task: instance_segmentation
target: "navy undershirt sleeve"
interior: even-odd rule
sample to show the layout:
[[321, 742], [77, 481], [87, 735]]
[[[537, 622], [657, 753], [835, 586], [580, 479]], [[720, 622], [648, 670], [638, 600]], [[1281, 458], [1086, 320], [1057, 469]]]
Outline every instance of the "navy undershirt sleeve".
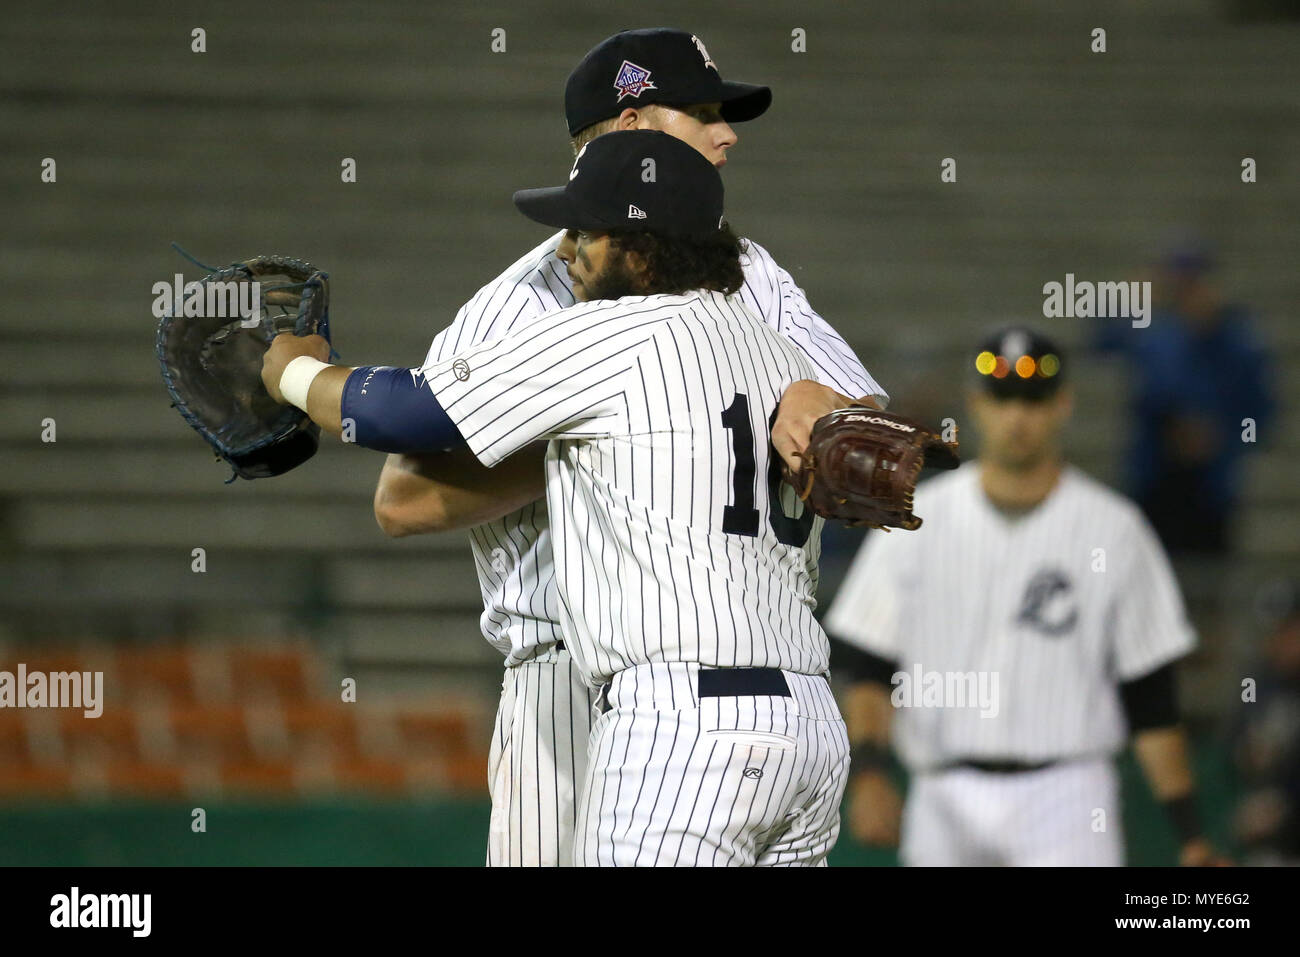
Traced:
[[860, 648], [846, 641], [830, 636], [832, 661], [837, 673], [844, 674], [853, 682], [869, 682], [891, 687], [893, 683], [892, 677], [898, 670], [898, 663]]
[[1174, 663], [1169, 663], [1144, 676], [1120, 684], [1119, 689], [1121, 700], [1131, 733], [1154, 728], [1168, 727], [1178, 724], [1180, 715], [1177, 699], [1176, 673]]
[[346, 380], [341, 402], [341, 416], [346, 433], [349, 420], [353, 423], [353, 442], [366, 448], [395, 453], [448, 451], [466, 446], [463, 437], [417, 369], [381, 367], [357, 367]]

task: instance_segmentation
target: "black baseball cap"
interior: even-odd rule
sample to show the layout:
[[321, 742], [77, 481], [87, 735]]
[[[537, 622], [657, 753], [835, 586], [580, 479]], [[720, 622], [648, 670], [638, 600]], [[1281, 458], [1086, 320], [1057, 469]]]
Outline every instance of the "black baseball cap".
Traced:
[[1046, 399], [1058, 391], [1066, 375], [1063, 351], [1048, 338], [1025, 326], [1012, 325], [1003, 327], [986, 337], [977, 347], [974, 365], [982, 388], [997, 398]]
[[717, 232], [723, 223], [724, 197], [722, 178], [714, 166], [694, 148], [667, 133], [649, 130], [614, 131], [592, 139], [578, 154], [566, 186], [517, 190], [512, 199], [521, 212], [534, 221], [557, 228], [657, 232], [675, 236], [706, 237]]
[[765, 86], [722, 80], [716, 66], [700, 39], [687, 32], [664, 27], [620, 32], [608, 38], [587, 53], [568, 78], [565, 89], [565, 110], [570, 136], [594, 123], [617, 116], [623, 109], [651, 104], [686, 105], [720, 102], [722, 118], [731, 123], [753, 119], [765, 112], [772, 100], [771, 90]]

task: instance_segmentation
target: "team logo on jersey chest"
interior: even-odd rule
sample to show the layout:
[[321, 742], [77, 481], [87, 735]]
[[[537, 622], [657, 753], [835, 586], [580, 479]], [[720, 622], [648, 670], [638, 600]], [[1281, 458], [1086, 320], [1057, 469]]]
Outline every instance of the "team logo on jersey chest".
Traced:
[[619, 93], [616, 102], [620, 101], [626, 96], [639, 97], [646, 89], [656, 89], [655, 85], [650, 79], [650, 71], [627, 60], [623, 60], [615, 79], [614, 84]]
[[1031, 579], [1026, 589], [1017, 618], [1018, 622], [1029, 626], [1048, 636], [1057, 637], [1064, 635], [1074, 628], [1078, 619], [1078, 608], [1071, 581], [1065, 574], [1057, 569], [1044, 569], [1036, 573]]

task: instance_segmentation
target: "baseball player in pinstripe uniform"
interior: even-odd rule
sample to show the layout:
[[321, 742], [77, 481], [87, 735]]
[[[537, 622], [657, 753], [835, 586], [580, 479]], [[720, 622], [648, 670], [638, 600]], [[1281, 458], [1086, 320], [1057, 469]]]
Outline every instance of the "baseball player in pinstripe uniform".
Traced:
[[[485, 608], [480, 624], [487, 640], [504, 655], [506, 667], [490, 755], [491, 821], [487, 862], [505, 865], [552, 865], [568, 861], [575, 817], [574, 782], [582, 779], [591, 714], [591, 695], [562, 640], [551, 547], [551, 531], [543, 491], [541, 448], [521, 452], [489, 471], [468, 453], [392, 455], [384, 467], [374, 500], [380, 526], [395, 536], [468, 527]], [[656, 128], [688, 142], [720, 169], [737, 139], [732, 123], [758, 117], [772, 100], [767, 87], [724, 81], [701, 41], [676, 29], [628, 31], [608, 38], [587, 54], [568, 80], [564, 104], [575, 153], [597, 134], [618, 130]], [[888, 398], [841, 337], [812, 308], [789, 274], [758, 244], [747, 240], [743, 256], [744, 284], [737, 295], [748, 308], [797, 346], [812, 365], [810, 376], [788, 389], [771, 432], [774, 444], [785, 457], [805, 446], [811, 423], [852, 396], [883, 407]], [[558, 232], [531, 250], [470, 299], [433, 342], [426, 361], [431, 364], [524, 327], [543, 314], [593, 296], [576, 284], [559, 251], [564, 234]]]
[[338, 435], [349, 422], [358, 445], [390, 451], [467, 448], [489, 468], [538, 441], [546, 441], [545, 482], [559, 617], [567, 652], [588, 686], [602, 685], [578, 807], [573, 862], [582, 865], [817, 865], [835, 843], [848, 760], [848, 740], [827, 680], [828, 642], [813, 614], [820, 520], [802, 509], [783, 482], [768, 431], [787, 387], [814, 374], [807, 356], [733, 295], [744, 284], [740, 242], [723, 220], [723, 184], [715, 168], [691, 146], [660, 131], [632, 131], [598, 136], [579, 153], [567, 186], [517, 192], [515, 202], [530, 219], [567, 229], [559, 250], [584, 301], [418, 370], [327, 366], [328, 346], [320, 337], [279, 336], [268, 353], [263, 378], [272, 396], [306, 409], [323, 428]]
[[1137, 506], [1064, 462], [1059, 438], [1072, 406], [1061, 349], [1027, 328], [1010, 327], [989, 338], [973, 356], [979, 382], [968, 400], [982, 443], [981, 459], [922, 484], [915, 497], [925, 525], [907, 536], [870, 533], [826, 617], [827, 631], [859, 650], [858, 677], [845, 706], [855, 750], [850, 819], [855, 836], [874, 844], [897, 840], [899, 803], [884, 765], [889, 735], [911, 777], [901, 824], [901, 859], [911, 865], [1119, 865], [1123, 847], [1114, 754], [1129, 739], [1150, 784], [1181, 834], [1183, 863], [1202, 864], [1216, 860], [1197, 823], [1185, 741], [1175, 701], [1175, 663], [1193, 648], [1194, 638], [1170, 564]]

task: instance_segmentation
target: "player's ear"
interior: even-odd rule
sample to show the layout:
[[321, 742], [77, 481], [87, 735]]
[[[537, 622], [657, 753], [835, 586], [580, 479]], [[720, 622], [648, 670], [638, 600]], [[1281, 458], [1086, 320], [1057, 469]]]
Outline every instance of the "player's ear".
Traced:
[[648, 259], [638, 251], [619, 249], [619, 253], [623, 258], [623, 266], [628, 275], [633, 277], [639, 290], [647, 289], [651, 280]]
[[566, 263], [572, 262], [575, 257], [577, 230], [569, 229], [565, 233], [558, 246], [556, 252], [557, 258]]
[[617, 131], [621, 131], [644, 128], [641, 124], [642, 120], [647, 118], [642, 111], [630, 107], [623, 110], [616, 119], [613, 130]]

